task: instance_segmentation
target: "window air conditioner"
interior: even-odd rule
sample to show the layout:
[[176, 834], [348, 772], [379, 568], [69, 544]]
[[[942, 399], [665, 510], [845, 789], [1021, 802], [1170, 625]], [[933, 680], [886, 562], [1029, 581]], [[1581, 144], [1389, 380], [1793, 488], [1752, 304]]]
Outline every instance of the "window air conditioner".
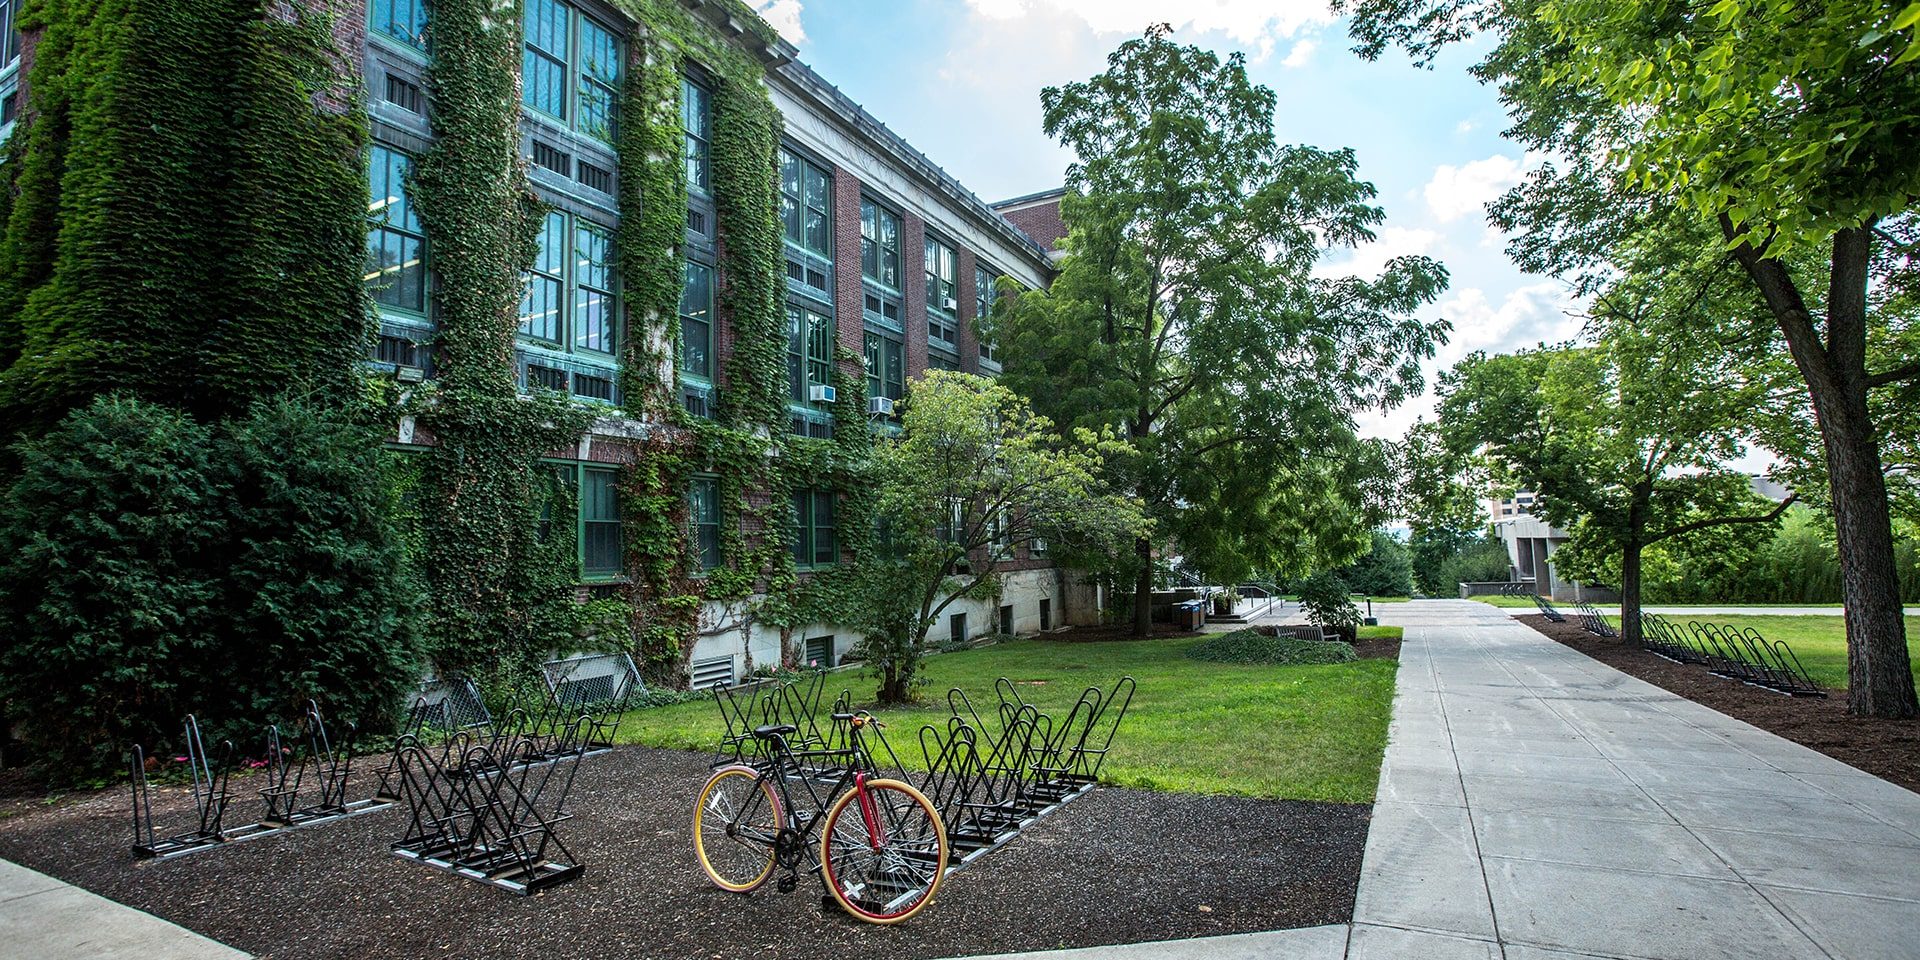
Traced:
[[836, 389], [830, 385], [814, 385], [809, 388], [809, 401], [819, 403], [834, 403], [837, 398]]
[[874, 416], [894, 416], [896, 404], [894, 399], [883, 396], [869, 397], [868, 404], [868, 414]]

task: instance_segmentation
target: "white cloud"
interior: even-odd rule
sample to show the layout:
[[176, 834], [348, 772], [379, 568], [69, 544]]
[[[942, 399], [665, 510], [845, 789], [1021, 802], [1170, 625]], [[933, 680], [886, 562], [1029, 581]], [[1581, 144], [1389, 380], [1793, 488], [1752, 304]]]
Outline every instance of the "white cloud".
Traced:
[[1452, 322], [1450, 341], [1439, 348], [1435, 358], [1423, 365], [1428, 388], [1425, 394], [1389, 412], [1370, 410], [1359, 413], [1356, 418], [1362, 436], [1398, 439], [1418, 417], [1432, 418], [1436, 400], [1432, 388], [1439, 372], [1448, 369], [1471, 352], [1506, 353], [1543, 343], [1554, 344], [1580, 338], [1582, 327], [1581, 304], [1570, 296], [1565, 286], [1556, 282], [1543, 282], [1517, 288], [1495, 302], [1482, 289], [1470, 287], [1456, 290], [1429, 312]]
[[1340, 251], [1333, 251], [1330, 255], [1333, 259], [1323, 259], [1315, 268], [1315, 274], [1322, 277], [1356, 276], [1370, 280], [1378, 277], [1383, 271], [1388, 260], [1395, 257], [1423, 255], [1432, 252], [1441, 238], [1438, 232], [1424, 229], [1390, 226], [1377, 229], [1375, 242], [1352, 249], [1347, 257], [1340, 257]]
[[797, 45], [805, 42], [806, 36], [801, 21], [803, 6], [802, 0], [751, 0], [753, 8], [788, 41]]
[[1476, 127], [1472, 120], [1461, 120], [1456, 126], [1455, 130], [1456, 134], [1463, 135], [1469, 133]]
[[1330, 23], [1334, 20], [1325, 0], [1194, 0], [1175, 6], [1160, 0], [966, 0], [970, 7], [982, 16], [995, 19], [1015, 19], [1037, 12], [1058, 11], [1077, 17], [1098, 33], [1139, 34], [1155, 23], [1168, 23], [1177, 31], [1218, 32], [1238, 42], [1270, 51], [1275, 39], [1291, 37], [1305, 27]]
[[1451, 222], [1468, 215], [1482, 212], [1487, 204], [1521, 182], [1529, 172], [1539, 165], [1541, 157], [1530, 153], [1518, 159], [1498, 154], [1459, 166], [1445, 165], [1438, 166], [1424, 189], [1425, 200], [1433, 215], [1442, 222]]
[[1282, 66], [1288, 68], [1299, 68], [1308, 64], [1318, 46], [1317, 41], [1309, 38], [1298, 41], [1281, 61]]

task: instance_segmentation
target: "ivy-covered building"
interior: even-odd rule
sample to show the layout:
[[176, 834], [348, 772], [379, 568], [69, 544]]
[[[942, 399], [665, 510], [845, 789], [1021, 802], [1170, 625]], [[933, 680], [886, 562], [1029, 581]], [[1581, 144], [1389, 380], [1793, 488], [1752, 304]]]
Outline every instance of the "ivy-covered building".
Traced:
[[[201, 0], [127, 11], [111, 31], [96, 8], [60, 0], [0, 0], [7, 23], [0, 120], [11, 128], [7, 244], [0, 264], [15, 313], [0, 340], [0, 405], [15, 430], [70, 408], [87, 392], [119, 387], [214, 413], [294, 383], [320, 390], [360, 389], [328, 372], [341, 358], [391, 385], [396, 449], [420, 453], [419, 541], [442, 654], [506, 629], [531, 630], [546, 582], [527, 573], [555, 538], [555, 503], [574, 511], [569, 602], [623, 610], [631, 645], [653, 675], [716, 683], [781, 660], [833, 663], [856, 642], [847, 571], [873, 534], [865, 453], [873, 437], [897, 429], [894, 408], [915, 376], [935, 367], [994, 375], [999, 362], [976, 328], [1003, 277], [1030, 289], [1049, 282], [1049, 252], [800, 61], [794, 49], [737, 0], [521, 0], [517, 24], [500, 21], [493, 0]], [[1000, 598], [954, 606], [942, 634], [1037, 630], [1060, 623], [1064, 580], [1038, 544], [1013, 544]], [[117, 289], [107, 259], [131, 250], [152, 229], [142, 255], [171, 288], [133, 324], [111, 324], [125, 304], [53, 309], [43, 288]], [[237, 235], [263, 262], [202, 266], [218, 240]], [[365, 269], [351, 269], [341, 239], [365, 230]], [[223, 106], [217, 76], [258, 93]], [[86, 224], [59, 219], [75, 202], [99, 205]], [[132, 222], [131, 237], [91, 237], [89, 229]], [[104, 142], [141, 149], [139, 156], [97, 156]], [[238, 130], [203, 136], [223, 111]]]

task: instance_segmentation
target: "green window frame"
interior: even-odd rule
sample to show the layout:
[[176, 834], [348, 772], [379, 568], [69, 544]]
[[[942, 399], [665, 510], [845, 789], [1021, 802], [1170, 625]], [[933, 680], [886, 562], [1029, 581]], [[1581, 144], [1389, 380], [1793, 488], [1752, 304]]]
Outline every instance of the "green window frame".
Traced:
[[721, 515], [718, 477], [696, 476], [690, 483], [688, 496], [689, 504], [689, 520], [698, 571], [706, 572], [721, 566]]
[[839, 552], [834, 524], [835, 494], [831, 491], [808, 488], [793, 492], [793, 505], [795, 516], [793, 551], [796, 566], [803, 568], [814, 568], [836, 565], [839, 561]]
[[998, 297], [997, 283], [998, 273], [990, 268], [977, 265], [975, 273], [975, 320], [980, 359], [996, 362], [993, 346], [985, 336], [980, 335], [980, 324], [992, 316]]
[[0, 45], [4, 45], [0, 52], [0, 66], [10, 65], [20, 57], [22, 50], [22, 39], [16, 23], [22, 0], [0, 0]]
[[790, 401], [796, 404], [809, 404], [809, 387], [831, 384], [833, 367], [832, 350], [835, 337], [834, 324], [831, 317], [806, 307], [789, 303], [787, 307], [788, 370]]
[[950, 349], [957, 349], [957, 255], [953, 247], [929, 236], [925, 240], [925, 280], [928, 323], [928, 335], [930, 343]]
[[380, 313], [396, 312], [424, 320], [428, 309], [428, 272], [424, 228], [407, 192], [406, 181], [412, 159], [398, 150], [376, 143], [370, 149], [367, 258], [364, 280]]
[[611, 143], [615, 138], [623, 51], [619, 35], [562, 0], [524, 0], [523, 12], [522, 104], [581, 133]]
[[861, 228], [862, 274], [864, 278], [890, 291], [898, 291], [900, 287], [900, 221], [898, 216], [870, 199], [861, 200]]
[[801, 250], [827, 260], [832, 261], [831, 224], [831, 177], [825, 169], [783, 148], [781, 152], [781, 212], [786, 243]]
[[869, 330], [865, 334], [864, 357], [869, 397], [885, 397], [898, 401], [904, 397], [905, 379], [904, 345], [899, 338]]
[[581, 572], [584, 579], [605, 579], [617, 576], [623, 571], [623, 534], [619, 508], [616, 470], [582, 465], [580, 470], [579, 499], [580, 547], [579, 551]]
[[680, 376], [711, 382], [713, 361], [713, 339], [714, 269], [707, 264], [689, 260], [684, 262], [682, 293], [680, 303]]
[[681, 100], [686, 180], [690, 190], [702, 196], [711, 195], [711, 91], [691, 78], [683, 76]]
[[518, 312], [520, 336], [553, 350], [607, 358], [616, 355], [618, 338], [618, 272], [611, 229], [558, 210], [549, 212], [541, 224], [535, 261], [526, 275], [526, 285]]
[[[425, 0], [372, 0], [368, 5], [370, 30], [424, 53], [427, 47], [426, 34], [428, 22], [428, 13]], [[11, 16], [9, 12], [6, 26], [11, 29]], [[10, 6], [12, 0], [3, 0]]]

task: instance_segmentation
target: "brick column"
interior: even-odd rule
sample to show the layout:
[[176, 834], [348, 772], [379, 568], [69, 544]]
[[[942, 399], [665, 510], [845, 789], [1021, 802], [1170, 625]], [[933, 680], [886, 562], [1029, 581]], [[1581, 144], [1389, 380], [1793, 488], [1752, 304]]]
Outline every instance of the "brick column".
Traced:
[[960, 367], [965, 372], [975, 374], [980, 373], [979, 362], [978, 336], [974, 326], [976, 309], [976, 255], [969, 249], [963, 247], [958, 249], [956, 295], [959, 304], [957, 312], [959, 329], [956, 342], [960, 357]]
[[[864, 356], [863, 291], [861, 269], [861, 183], [852, 172], [841, 166], [833, 171], [832, 220], [834, 268], [834, 308], [837, 339], [840, 345]], [[843, 364], [840, 369], [843, 376], [864, 376], [864, 366], [860, 364]]]
[[906, 363], [906, 376], [910, 380], [923, 373], [928, 367], [928, 340], [925, 287], [925, 224], [921, 218], [911, 213], [902, 214], [901, 229], [901, 284]]

